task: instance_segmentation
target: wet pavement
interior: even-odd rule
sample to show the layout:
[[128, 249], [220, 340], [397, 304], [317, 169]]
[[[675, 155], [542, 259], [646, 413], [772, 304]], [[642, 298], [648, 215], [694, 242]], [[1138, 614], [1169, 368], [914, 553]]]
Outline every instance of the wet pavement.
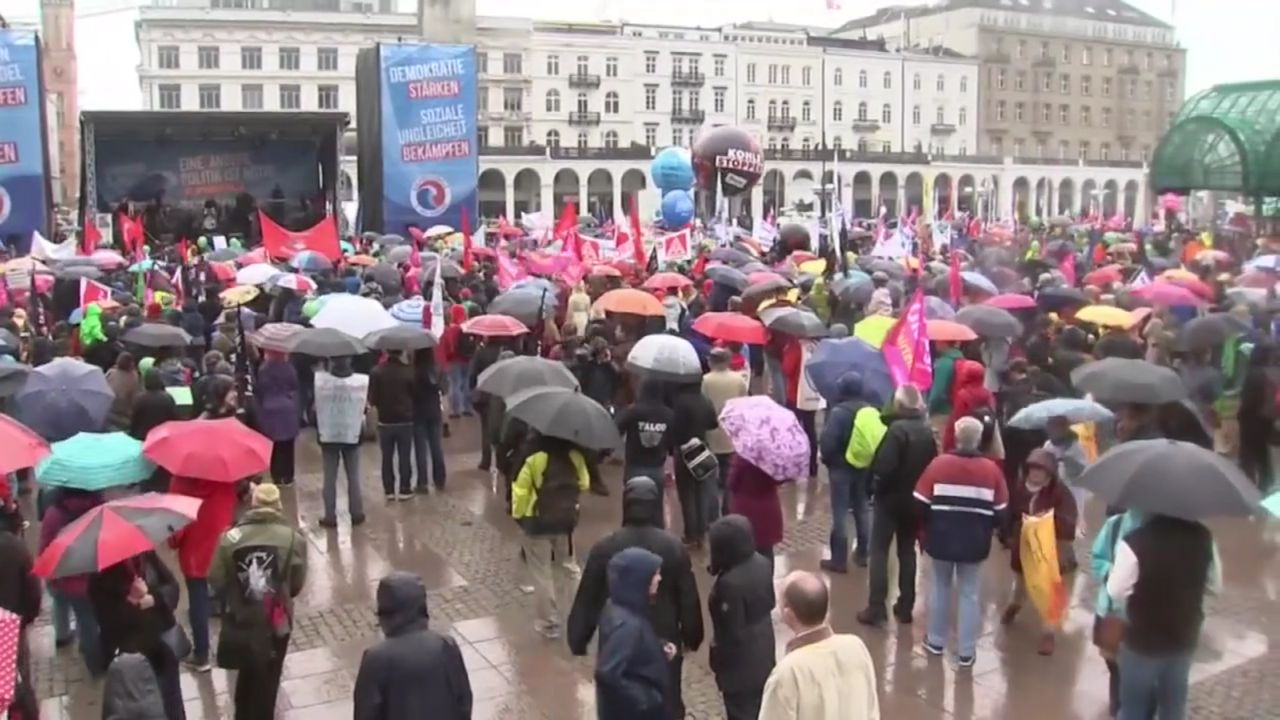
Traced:
[[[476, 720], [572, 720], [595, 718], [591, 658], [573, 658], [562, 641], [546, 641], [532, 630], [532, 600], [518, 555], [519, 530], [505, 517], [501, 496], [493, 493], [488, 474], [475, 469], [478, 458], [475, 422], [463, 419], [446, 445], [450, 471], [447, 491], [393, 505], [382, 502], [377, 448], [364, 446], [361, 467], [368, 522], [352, 530], [339, 491], [340, 527], [335, 531], [317, 527], [321, 506], [318, 450], [309, 437], [299, 441], [298, 482], [285, 492], [287, 514], [301, 526], [310, 545], [310, 576], [301, 598], [279, 700], [279, 717], [291, 720], [351, 718], [351, 694], [362, 651], [380, 636], [372, 608], [377, 581], [391, 569], [421, 573], [427, 585], [433, 628], [450, 632], [460, 643], [473, 688]], [[1072, 605], [1052, 658], [1035, 653], [1039, 627], [1030, 608], [1008, 628], [997, 621], [1013, 584], [1006, 553], [996, 549], [983, 569], [984, 632], [973, 669], [957, 670], [954, 658], [932, 658], [921, 650], [927, 592], [921, 578], [914, 624], [867, 629], [853, 619], [867, 599], [866, 571], [852, 567], [848, 576], [832, 576], [832, 623], [837, 631], [860, 634], [872, 652], [880, 685], [881, 713], [886, 720], [939, 720], [945, 718], [1106, 718], [1107, 673], [1089, 641], [1096, 584], [1085, 569], [1070, 578]], [[1280, 641], [1280, 571], [1274, 561], [1280, 536], [1275, 524], [1233, 521], [1212, 524], [1223, 557], [1225, 592], [1209, 601], [1209, 615], [1192, 675], [1190, 718], [1249, 720], [1280, 717], [1280, 653], [1270, 653], [1270, 643]], [[45, 720], [87, 720], [101, 717], [101, 685], [87, 678], [74, 648], [55, 651], [47, 610], [32, 633], [34, 672]], [[777, 578], [794, 568], [816, 569], [825, 552], [830, 519], [824, 481], [786, 489], [787, 531], [778, 553]], [[216, 670], [204, 676], [183, 671], [182, 683], [190, 720], [230, 718], [231, 672]], [[707, 643], [684, 664], [684, 696], [690, 719], [724, 717], [707, 658], [711, 624], [707, 622]], [[612, 497], [584, 496], [581, 526], [574, 539], [581, 550], [617, 527], [620, 515], [620, 465], [604, 466]], [[703, 602], [710, 584], [703, 552], [693, 561]], [[665, 506], [670, 517], [679, 526], [678, 501], [673, 492]], [[781, 651], [788, 632], [774, 617]], [[1098, 527], [1100, 508], [1091, 507], [1090, 527]], [[1078, 557], [1086, 558], [1089, 538], [1078, 542]]]

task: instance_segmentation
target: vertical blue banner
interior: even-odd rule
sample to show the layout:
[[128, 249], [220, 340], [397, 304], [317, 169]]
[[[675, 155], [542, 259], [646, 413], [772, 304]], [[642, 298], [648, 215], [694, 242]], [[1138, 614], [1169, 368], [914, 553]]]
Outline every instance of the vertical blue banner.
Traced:
[[472, 228], [476, 227], [478, 159], [475, 50], [473, 46], [424, 44], [416, 45], [399, 44], [380, 46], [383, 183], [383, 223], [385, 232], [405, 234], [408, 226], [427, 228], [441, 223], [459, 229], [464, 207]]
[[48, 207], [47, 163], [44, 142], [41, 84], [39, 73], [38, 45], [35, 33], [22, 31], [0, 30], [0, 240], [16, 235], [27, 241], [34, 230], [47, 235]]

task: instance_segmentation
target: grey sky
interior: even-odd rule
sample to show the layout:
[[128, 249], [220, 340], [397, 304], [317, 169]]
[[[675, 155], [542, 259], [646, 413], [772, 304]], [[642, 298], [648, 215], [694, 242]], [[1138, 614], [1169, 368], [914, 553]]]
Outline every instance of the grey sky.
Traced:
[[[1188, 94], [1220, 82], [1280, 78], [1280, 54], [1274, 50], [1274, 30], [1280, 27], [1280, 0], [1129, 0], [1134, 5], [1165, 20], [1173, 16], [1180, 42], [1189, 49]], [[539, 0], [477, 0], [481, 15], [527, 15], [532, 4], [539, 19], [590, 20], [607, 19], [712, 26], [736, 21], [773, 19], [778, 21], [831, 27], [892, 2], [888, 0], [841, 0], [842, 10], [826, 10], [826, 0]], [[83, 16], [77, 24], [82, 109], [127, 109], [140, 107], [135, 68], [138, 62], [133, 26], [136, 11], [102, 12], [134, 4], [139, 0], [78, 0]], [[39, 0], [7, 0], [6, 15], [35, 16]], [[415, 0], [397, 0], [399, 6], [410, 11]], [[925, 4], [917, 0], [896, 0], [901, 4]]]

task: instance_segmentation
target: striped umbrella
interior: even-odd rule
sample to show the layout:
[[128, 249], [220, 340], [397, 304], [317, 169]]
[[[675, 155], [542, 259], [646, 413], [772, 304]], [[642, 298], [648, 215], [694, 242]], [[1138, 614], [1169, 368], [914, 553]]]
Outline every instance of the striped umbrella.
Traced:
[[290, 266], [297, 270], [305, 272], [318, 272], [328, 270], [333, 268], [332, 262], [325, 256], [318, 252], [310, 250], [304, 250], [295, 254], [289, 261]]
[[51, 579], [99, 572], [118, 563], [154, 549], [156, 545], [195, 520], [202, 499], [167, 493], [148, 493], [119, 499], [95, 507], [62, 529], [54, 539], [36, 559], [32, 572], [41, 577]]
[[296, 339], [296, 335], [304, 329], [302, 325], [284, 322], [266, 323], [247, 338], [250, 343], [261, 349], [287, 353], [292, 351], [292, 343]]
[[123, 432], [102, 433], [82, 432], [66, 440], [53, 443], [51, 447], [52, 453], [36, 466], [36, 476], [41, 485], [91, 491], [96, 491], [133, 484], [149, 477], [154, 470], [154, 465], [142, 456], [142, 443]]
[[310, 278], [300, 274], [292, 273], [281, 273], [268, 280], [268, 286], [273, 287], [285, 288], [301, 294], [307, 294], [315, 292], [317, 288], [316, 282]]

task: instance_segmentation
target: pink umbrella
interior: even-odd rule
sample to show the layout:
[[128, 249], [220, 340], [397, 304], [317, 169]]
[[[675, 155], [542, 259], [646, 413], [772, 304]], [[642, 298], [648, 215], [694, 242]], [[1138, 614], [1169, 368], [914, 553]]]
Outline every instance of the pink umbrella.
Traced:
[[758, 395], [731, 399], [725, 405], [719, 417], [721, 427], [731, 439], [738, 454], [780, 482], [808, 477], [810, 444], [807, 436], [794, 414], [767, 396]]
[[1038, 303], [1031, 297], [1026, 295], [1014, 293], [1005, 293], [988, 298], [984, 303], [1006, 310], [1014, 310], [1036, 308]]
[[1214, 294], [1212, 288], [1199, 279], [1183, 277], [1170, 276], [1162, 278], [1162, 281], [1171, 283], [1189, 290], [1202, 299], [1207, 300], [1212, 299]]
[[1134, 290], [1132, 294], [1137, 297], [1156, 305], [1175, 306], [1199, 306], [1205, 303], [1190, 290], [1165, 281], [1158, 281]]
[[1269, 289], [1276, 283], [1276, 279], [1274, 275], [1266, 272], [1258, 271], [1251, 271], [1241, 275], [1236, 279], [1235, 284], [1240, 287], [1262, 289]]
[[93, 252], [89, 257], [96, 267], [106, 269], [110, 269], [122, 267], [129, 263], [119, 252], [108, 249], [100, 249]]

